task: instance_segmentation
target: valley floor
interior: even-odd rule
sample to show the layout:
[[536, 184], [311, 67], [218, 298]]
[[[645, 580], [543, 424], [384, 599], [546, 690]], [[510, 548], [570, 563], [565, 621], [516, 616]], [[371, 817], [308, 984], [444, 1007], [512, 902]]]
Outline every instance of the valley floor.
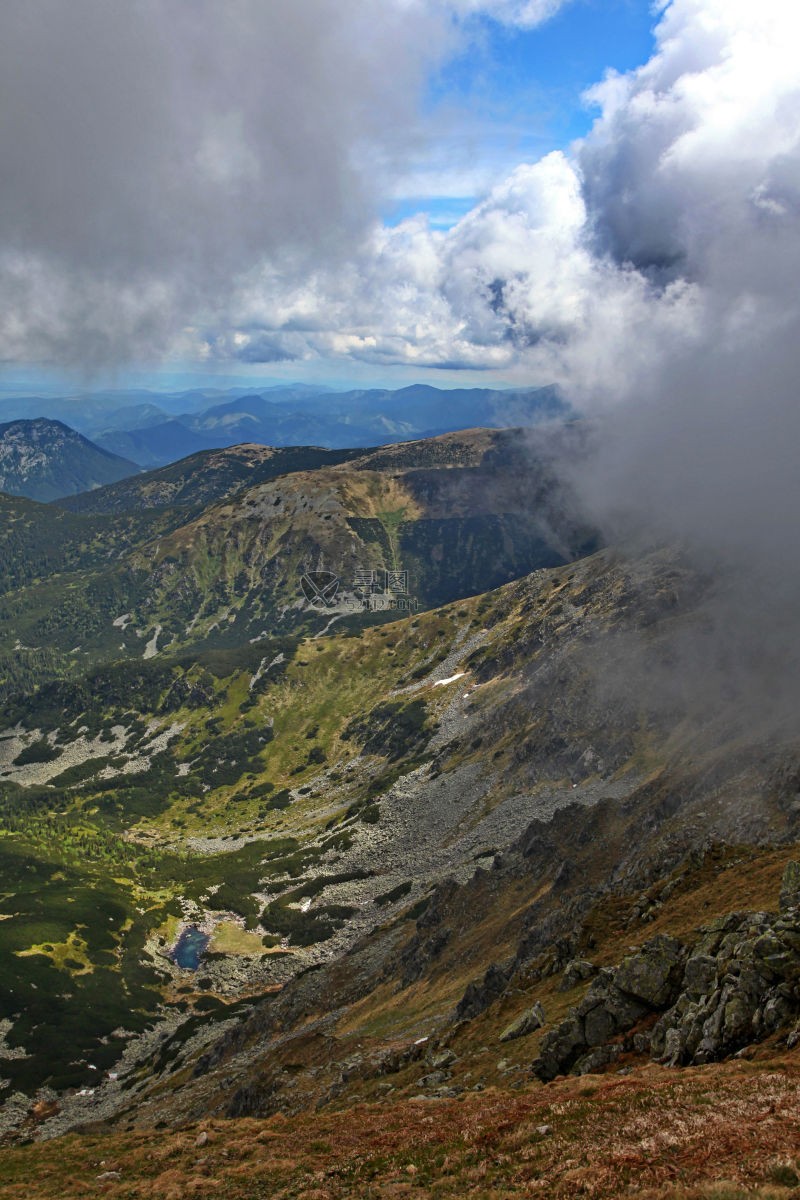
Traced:
[[493, 1088], [447, 1100], [422, 1099], [262, 1120], [212, 1121], [175, 1130], [85, 1134], [4, 1150], [0, 1164], [1, 1200], [70, 1200], [100, 1194], [127, 1200], [182, 1200], [189, 1197], [259, 1200], [411, 1197], [594, 1197], [604, 1200], [630, 1196], [659, 1200], [771, 1200], [800, 1195], [800, 1054], [764, 1047], [758, 1058], [677, 1070], [652, 1065], [632, 1067], [629, 1073], [565, 1078], [512, 1091]]

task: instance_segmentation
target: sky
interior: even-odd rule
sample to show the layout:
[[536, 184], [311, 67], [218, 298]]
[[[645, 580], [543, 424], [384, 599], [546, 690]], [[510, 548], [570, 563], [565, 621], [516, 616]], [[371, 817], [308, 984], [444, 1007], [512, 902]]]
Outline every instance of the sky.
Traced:
[[0, 357], [6, 388], [15, 378], [56, 387], [233, 379], [394, 386], [415, 382], [516, 387], [555, 384], [601, 435], [574, 479], [587, 511], [609, 538], [680, 540], [703, 562], [735, 563], [739, 583], [727, 591], [712, 656], [748, 647], [754, 661], [785, 666], [765, 675], [769, 688], [800, 678], [800, 407], [796, 385], [800, 372], [800, 5], [777, 0], [578, 0], [140, 0], [28, 0], [0, 6]]
[[600, 408], [646, 389], [659, 363], [750, 336], [757, 343], [794, 318], [798, 237], [798, 78], [793, 54], [800, 14], [783, 0], [546, 0], [232, 0], [140, 0], [124, 7], [101, 0], [30, 0], [0, 10], [0, 298], [0, 355], [4, 378], [103, 382], [216, 375], [338, 383], [559, 384], [582, 404]]

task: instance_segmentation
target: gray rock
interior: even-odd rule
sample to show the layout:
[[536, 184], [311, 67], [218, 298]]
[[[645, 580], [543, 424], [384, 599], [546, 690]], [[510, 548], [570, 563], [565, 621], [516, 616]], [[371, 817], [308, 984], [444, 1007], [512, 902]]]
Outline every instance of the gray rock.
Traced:
[[451, 1077], [451, 1073], [444, 1070], [435, 1070], [421, 1077], [417, 1082], [418, 1086], [426, 1088], [435, 1088], [447, 1082]]
[[558, 991], [568, 991], [596, 974], [598, 969], [589, 960], [579, 959], [573, 959], [566, 966], [558, 986]]
[[623, 1052], [623, 1047], [618, 1044], [600, 1046], [591, 1051], [586, 1055], [580, 1058], [573, 1068], [573, 1074], [583, 1075], [598, 1072], [618, 1059]]
[[683, 986], [684, 991], [694, 996], [701, 996], [712, 991], [716, 980], [717, 961], [714, 956], [707, 954], [696, 954], [689, 958], [686, 964], [684, 973]]
[[545, 1025], [545, 1016], [541, 1004], [537, 1001], [533, 1006], [525, 1010], [503, 1030], [499, 1037], [500, 1042], [505, 1042], [526, 1036]]
[[793, 860], [787, 864], [782, 877], [779, 901], [779, 905], [782, 912], [800, 905], [800, 863]]
[[685, 946], [676, 939], [663, 935], [659, 935], [646, 943], [640, 951], [625, 958], [615, 973], [614, 982], [619, 989], [636, 998], [653, 1008], [662, 1008], [673, 1002], [678, 992], [687, 955]]

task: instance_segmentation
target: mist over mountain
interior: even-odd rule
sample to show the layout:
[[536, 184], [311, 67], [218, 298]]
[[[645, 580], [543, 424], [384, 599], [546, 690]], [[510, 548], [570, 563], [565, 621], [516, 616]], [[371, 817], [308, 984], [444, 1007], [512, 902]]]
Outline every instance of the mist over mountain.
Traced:
[[781, 0], [302, 0], [151, 0], [133, 5], [29, 0], [0, 8], [0, 844], [0, 1200], [78, 1200], [95, 1191], [143, 1200], [193, 1195], [351, 1200], [387, 1196], [779, 1200], [799, 1193], [800, 1007], [800, 87], [797, 64], [800, 9]]

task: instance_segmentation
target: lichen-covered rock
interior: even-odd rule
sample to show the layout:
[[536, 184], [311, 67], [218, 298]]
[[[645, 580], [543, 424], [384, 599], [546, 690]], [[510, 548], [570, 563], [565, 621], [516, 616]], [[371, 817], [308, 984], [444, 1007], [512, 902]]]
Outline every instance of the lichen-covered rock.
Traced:
[[617, 1061], [623, 1052], [623, 1046], [616, 1044], [598, 1046], [579, 1059], [573, 1069], [573, 1074], [583, 1075], [597, 1072]]
[[675, 999], [683, 976], [687, 954], [686, 947], [679, 940], [663, 935], [659, 935], [649, 941], [637, 952], [625, 958], [616, 971], [614, 981], [617, 988], [643, 1002], [651, 1008], [658, 1009], [664, 1007]]
[[532, 1070], [537, 1077], [546, 1082], [567, 1071], [588, 1048], [585, 1036], [583, 1019], [572, 1009], [570, 1015], [553, 1030], [544, 1037], [540, 1046], [540, 1054], [532, 1065]]
[[540, 1028], [545, 1024], [545, 1015], [541, 1004], [537, 1001], [533, 1006], [527, 1009], [522, 1013], [504, 1029], [499, 1038], [499, 1042], [506, 1042], [526, 1036]]
[[558, 991], [568, 991], [596, 974], [598, 969], [590, 961], [582, 959], [573, 959], [566, 966], [558, 986]]
[[599, 1047], [613, 1046], [647, 1013], [661, 1013], [648, 1035], [635, 1034], [625, 1041], [633, 1048], [649, 1051], [652, 1057], [670, 1066], [714, 1061], [792, 1024], [800, 1030], [800, 911], [791, 905], [778, 914], [761, 912], [727, 914], [702, 930], [691, 953], [679, 940], [659, 934], [612, 969], [602, 970], [564, 1022], [541, 1039], [540, 1056], [533, 1065], [533, 1072], [545, 1081], [565, 1072], [597, 1068], [604, 1055], [592, 1053]]
[[793, 860], [787, 863], [782, 878], [779, 901], [781, 912], [800, 906], [800, 863]]
[[717, 962], [715, 956], [700, 953], [693, 955], [687, 960], [684, 972], [683, 989], [688, 995], [699, 997], [712, 991], [715, 983], [717, 971]]
[[533, 1072], [541, 1079], [546, 1081], [571, 1070], [587, 1051], [602, 1045], [615, 1036], [630, 1029], [649, 1010], [645, 1004], [615, 986], [615, 972], [609, 968], [600, 972], [579, 1004], [570, 1010], [568, 1017], [542, 1039], [539, 1056], [532, 1065]]
[[698, 944], [703, 948], [687, 960], [678, 1000], [657, 1022], [651, 1033], [651, 1054], [671, 1066], [716, 1060], [772, 1033], [794, 1020], [800, 1010], [800, 931], [791, 912], [777, 916], [766, 913], [734, 913], [705, 930]]

